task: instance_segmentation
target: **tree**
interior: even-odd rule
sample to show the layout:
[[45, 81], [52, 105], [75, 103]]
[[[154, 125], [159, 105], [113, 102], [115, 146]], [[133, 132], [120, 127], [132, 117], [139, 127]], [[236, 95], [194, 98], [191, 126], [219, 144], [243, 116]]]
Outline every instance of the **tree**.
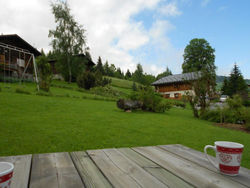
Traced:
[[127, 80], [131, 78], [132, 76], [128, 68], [127, 71], [125, 75], [125, 79], [127, 79]]
[[171, 70], [167, 67], [165, 71], [157, 75], [156, 79], [158, 80], [162, 78], [167, 76], [172, 75], [172, 74]]
[[[59, 70], [63, 75], [65, 79], [69, 81], [69, 84], [72, 80], [72, 76], [76, 77], [78, 75], [73, 75], [72, 69], [76, 64], [73, 63], [74, 59], [74, 55], [79, 54], [84, 52], [84, 46], [86, 50], [86, 42], [85, 31], [82, 26], [77, 23], [74, 18], [70, 13], [70, 9], [66, 1], [60, 1], [57, 3], [52, 3], [51, 5], [53, 14], [54, 14], [56, 24], [56, 30], [49, 30], [49, 37], [52, 38], [51, 44], [54, 52], [58, 56]], [[79, 66], [75, 69], [79, 70]]]
[[224, 95], [228, 95], [229, 91], [229, 83], [227, 78], [225, 76], [221, 90], [221, 93]]
[[110, 76], [113, 77], [115, 75], [116, 69], [115, 65], [113, 64], [111, 64], [109, 68], [110, 72]]
[[216, 66], [214, 65], [215, 57], [214, 53], [215, 51], [205, 39], [200, 39], [194, 38], [196, 39], [192, 39], [189, 44], [185, 47], [183, 58], [184, 56], [184, 62], [182, 65], [183, 73], [192, 72], [194, 72], [204, 70], [208, 71], [215, 75]]
[[118, 67], [115, 73], [115, 77], [122, 79], [124, 78], [124, 75], [120, 68]]
[[[192, 72], [196, 72], [196, 80], [190, 82], [194, 91], [194, 95], [189, 95], [188, 99], [192, 107], [195, 117], [200, 117], [198, 116], [203, 114], [208, 106], [209, 100], [206, 99], [213, 97], [215, 93], [216, 79], [216, 72], [215, 74], [216, 67], [214, 64], [215, 59], [214, 50], [205, 39], [192, 39], [186, 47], [184, 51], [184, 62], [182, 65], [183, 73]], [[197, 106], [200, 106], [200, 114], [199, 114], [197, 110]]]
[[139, 83], [143, 84], [144, 80], [144, 78], [143, 69], [141, 64], [137, 64], [137, 68], [133, 74], [132, 75], [132, 80]]
[[240, 96], [244, 98], [247, 96], [248, 88], [248, 87], [236, 63], [233, 68], [229, 78], [228, 83], [225, 84], [225, 81], [222, 88], [224, 92], [224, 94], [229, 95], [231, 97], [236, 94], [242, 95]]
[[104, 70], [101, 58], [99, 55], [98, 61], [96, 67], [96, 71], [102, 73], [100, 74], [104, 74]]
[[44, 53], [41, 53], [43, 54], [36, 59], [39, 75], [39, 85], [40, 89], [41, 89], [47, 92], [49, 91], [52, 78], [52, 74], [50, 64], [48, 63], [48, 59]]
[[104, 75], [110, 76], [110, 73], [108, 61], [106, 61], [103, 67], [104, 71]]

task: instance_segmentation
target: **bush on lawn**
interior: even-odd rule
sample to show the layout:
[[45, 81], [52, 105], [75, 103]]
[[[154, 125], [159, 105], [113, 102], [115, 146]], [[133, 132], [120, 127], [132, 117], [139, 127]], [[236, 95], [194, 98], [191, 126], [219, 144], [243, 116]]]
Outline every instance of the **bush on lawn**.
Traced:
[[78, 86], [87, 90], [96, 86], [105, 86], [111, 83], [112, 80], [108, 78], [104, 78], [100, 72], [93, 73], [88, 71], [86, 72], [84, 72], [78, 76], [77, 81]]
[[217, 109], [207, 110], [205, 112], [201, 118], [207, 120], [219, 123], [242, 123], [246, 122], [246, 116], [247, 118], [246, 112], [247, 114], [247, 110], [242, 104], [242, 100], [240, 96], [236, 95], [229, 99], [227, 101], [227, 106], [226, 106], [222, 108], [218, 107]]
[[145, 87], [139, 88], [138, 92], [134, 92], [130, 95], [130, 99], [132, 100], [141, 101], [142, 103], [142, 110], [150, 111], [155, 112], [164, 112], [169, 109], [171, 108], [171, 103], [170, 103], [166, 100], [163, 99], [159, 94], [154, 92], [153, 88], [149, 86], [150, 87]]
[[39, 85], [40, 89], [44, 91], [49, 92], [50, 86], [52, 79], [52, 74], [51, 67], [48, 61], [48, 58], [44, 55], [40, 56], [35, 60], [37, 60], [37, 64], [39, 75]]
[[84, 88], [84, 89], [88, 90], [96, 85], [96, 79], [95, 75], [91, 72], [87, 71], [88, 72], [84, 72], [77, 77], [77, 84], [80, 88]]
[[25, 94], [31, 95], [29, 94], [32, 94], [28, 91], [27, 91], [21, 87], [17, 87], [15, 90], [16, 93]]

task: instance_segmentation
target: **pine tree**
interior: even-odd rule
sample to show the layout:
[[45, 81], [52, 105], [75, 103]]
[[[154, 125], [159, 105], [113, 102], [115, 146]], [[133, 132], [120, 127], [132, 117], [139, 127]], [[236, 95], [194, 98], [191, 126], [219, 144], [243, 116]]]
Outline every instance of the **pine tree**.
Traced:
[[228, 89], [228, 80], [225, 76], [221, 90], [222, 94], [224, 95], [228, 95], [229, 94]]
[[162, 73], [158, 74], [156, 78], [157, 80], [167, 76], [172, 75], [172, 74], [171, 70], [167, 67], [165, 71]]
[[125, 75], [125, 79], [127, 79], [127, 80], [131, 78], [132, 76], [128, 68], [127, 71]]
[[102, 73], [100, 74], [104, 74], [104, 70], [101, 58], [99, 55], [98, 61], [96, 67], [96, 71]]
[[242, 97], [246, 95], [247, 95], [247, 85], [239, 69], [239, 67], [235, 64], [229, 78], [228, 88], [228, 92], [227, 94], [232, 97], [233, 95], [238, 94], [242, 96]]

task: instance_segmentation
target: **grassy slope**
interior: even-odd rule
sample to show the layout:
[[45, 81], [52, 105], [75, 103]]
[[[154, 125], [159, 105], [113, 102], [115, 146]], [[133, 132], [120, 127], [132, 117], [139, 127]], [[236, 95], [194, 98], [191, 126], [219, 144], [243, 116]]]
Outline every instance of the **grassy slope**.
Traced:
[[[182, 144], [193, 148], [202, 151], [205, 145], [210, 144], [217, 140], [227, 140], [239, 142], [245, 145], [245, 149], [243, 159], [243, 166], [250, 168], [250, 137], [247, 133], [215, 127], [209, 122], [193, 118], [190, 109], [185, 110], [174, 108], [163, 114], [149, 113], [145, 112], [125, 113], [117, 108], [115, 102], [101, 101], [67, 97], [48, 97], [32, 95], [18, 94], [4, 89], [0, 94], [0, 155], [12, 155], [32, 153], [38, 153], [82, 150], [100, 148], [138, 146], [165, 144]], [[65, 91], [58, 88], [51, 88], [60, 93]], [[31, 84], [28, 89], [34, 89]], [[83, 95], [80, 91], [78, 95]], [[70, 93], [70, 90], [64, 90]]]

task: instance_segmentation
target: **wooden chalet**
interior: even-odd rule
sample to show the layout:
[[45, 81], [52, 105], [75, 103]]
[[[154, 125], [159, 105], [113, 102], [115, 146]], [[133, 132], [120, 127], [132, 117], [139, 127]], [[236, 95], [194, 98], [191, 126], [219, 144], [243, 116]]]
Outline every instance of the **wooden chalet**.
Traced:
[[[84, 63], [86, 65], [86, 69], [92, 69], [94, 67], [95, 63], [84, 54], [82, 53], [80, 54], [74, 55], [74, 56], [79, 58], [81, 59], [81, 63]], [[51, 66], [52, 72], [55, 76], [56, 74], [57, 76], [58, 72], [56, 69], [56, 65], [57, 59], [50, 59], [49, 62]]]
[[200, 77], [200, 73], [198, 72], [193, 72], [189, 73], [179, 74], [167, 76], [160, 79], [151, 84], [154, 86], [155, 86], [156, 91], [163, 95], [163, 97], [168, 98], [177, 99], [181, 99], [181, 98], [185, 93], [189, 92], [193, 93], [193, 88], [192, 90], [191, 82], [196, 80]]
[[28, 79], [33, 79], [34, 63], [34, 57], [41, 55], [41, 53], [27, 42], [16, 34], [12, 34], [8, 35], [0, 35], [0, 76], [5, 78], [10, 77], [14, 77], [18, 78], [22, 77]]

